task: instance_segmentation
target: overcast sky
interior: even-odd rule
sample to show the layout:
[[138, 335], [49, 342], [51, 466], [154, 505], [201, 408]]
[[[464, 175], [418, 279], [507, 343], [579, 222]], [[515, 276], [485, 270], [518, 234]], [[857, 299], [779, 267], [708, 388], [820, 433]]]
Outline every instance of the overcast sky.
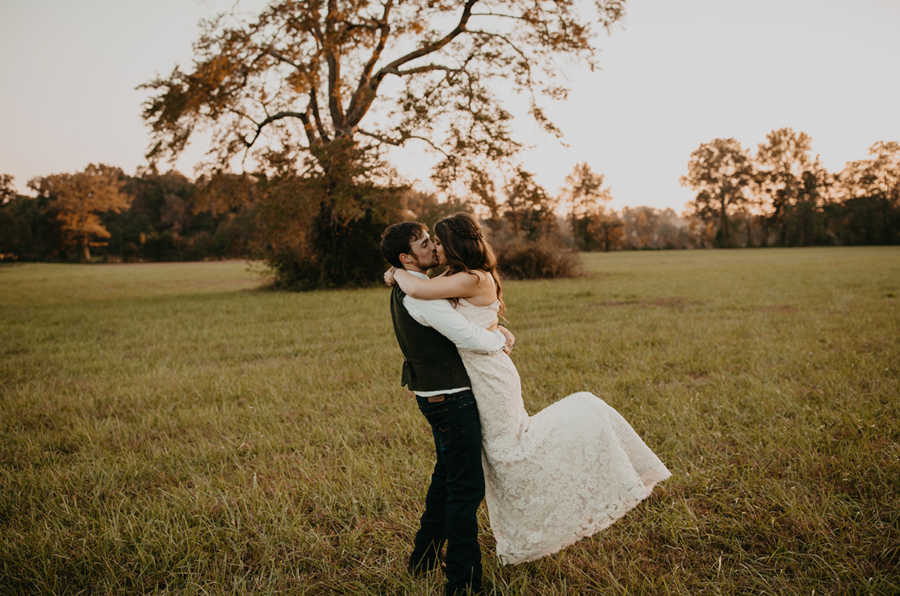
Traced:
[[[755, 148], [769, 130], [785, 126], [809, 133], [827, 168], [838, 171], [847, 160], [861, 159], [875, 140], [900, 140], [900, 0], [629, 0], [626, 21], [602, 42], [601, 71], [571, 73], [571, 98], [550, 111], [565, 133], [568, 147], [536, 133], [526, 120], [521, 125], [522, 136], [535, 147], [523, 159], [549, 191], [556, 192], [575, 163], [585, 161], [606, 177], [615, 198], [614, 207], [645, 205], [682, 210], [692, 194], [678, 183], [693, 148], [715, 137], [735, 137], [746, 147]], [[159, 73], [167, 74], [176, 62], [188, 64], [199, 19], [236, 6], [239, 12], [257, 13], [264, 0], [0, 0], [0, 48], [3, 88], [0, 98], [0, 173], [12, 173], [21, 192], [32, 176], [80, 170], [92, 161], [118, 165], [131, 174], [141, 163], [149, 139], [139, 113], [145, 94], [134, 88]], [[407, 178], [427, 181], [429, 167], [418, 150], [397, 159], [395, 165]], [[195, 147], [176, 164], [188, 176], [205, 147]]]

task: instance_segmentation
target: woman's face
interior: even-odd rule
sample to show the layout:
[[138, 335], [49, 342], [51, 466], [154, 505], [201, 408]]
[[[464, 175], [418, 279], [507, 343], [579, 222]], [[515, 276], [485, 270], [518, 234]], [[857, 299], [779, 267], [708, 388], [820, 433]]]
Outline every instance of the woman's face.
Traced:
[[446, 259], [443, 246], [438, 236], [436, 234], [433, 240], [435, 245], [437, 259], [437, 263], [441, 266], [446, 265]]

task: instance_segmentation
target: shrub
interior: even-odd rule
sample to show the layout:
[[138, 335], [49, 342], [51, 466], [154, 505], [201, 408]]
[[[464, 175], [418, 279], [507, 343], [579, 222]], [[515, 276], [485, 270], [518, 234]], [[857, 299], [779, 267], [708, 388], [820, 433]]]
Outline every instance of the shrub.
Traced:
[[379, 283], [386, 265], [380, 250], [380, 236], [386, 226], [400, 220], [400, 198], [405, 188], [362, 184], [337, 185], [325, 177], [287, 177], [266, 182], [262, 189], [263, 197], [256, 211], [259, 252], [274, 275], [274, 286], [281, 289], [302, 290], [330, 287], [364, 286]]
[[535, 241], [515, 240], [496, 249], [498, 265], [502, 275], [507, 278], [520, 279], [573, 277], [580, 276], [582, 272], [581, 263], [577, 253], [545, 239]]

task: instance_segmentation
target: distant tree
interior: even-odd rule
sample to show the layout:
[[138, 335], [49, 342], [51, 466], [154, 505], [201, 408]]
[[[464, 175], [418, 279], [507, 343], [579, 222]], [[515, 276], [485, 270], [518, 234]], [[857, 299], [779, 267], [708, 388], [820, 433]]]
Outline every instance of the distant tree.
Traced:
[[845, 243], [888, 244], [900, 242], [900, 143], [880, 141], [873, 144], [869, 149], [870, 158], [848, 162], [837, 178], [837, 193], [842, 202], [841, 207], [832, 210], [837, 219], [836, 232]]
[[[594, 0], [589, 7], [576, 0], [539, 1], [525, 0], [487, 0], [400, 2], [394, 0], [322, 1], [275, 0], [250, 22], [230, 22], [224, 17], [208, 22], [195, 45], [195, 58], [191, 69], [178, 68], [141, 86], [150, 92], [142, 114], [152, 133], [148, 159], [172, 159], [182, 152], [197, 130], [213, 129], [211, 167], [226, 167], [235, 157], [252, 158], [270, 179], [304, 178], [306, 189], [320, 189], [301, 197], [282, 197], [289, 201], [304, 200], [302, 210], [287, 206], [284, 213], [315, 214], [318, 227], [304, 251], [294, 242], [277, 250], [311, 262], [331, 262], [320, 252], [347, 249], [356, 242], [335, 243], [335, 237], [345, 238], [354, 221], [374, 217], [373, 198], [389, 202], [394, 198], [377, 187], [399, 187], [382, 161], [384, 150], [419, 142], [439, 157], [433, 176], [440, 188], [465, 187], [475, 171], [508, 162], [520, 148], [505, 99], [513, 92], [526, 98], [531, 116], [546, 132], [561, 134], [545, 114], [544, 103], [565, 97], [567, 90], [558, 63], [562, 59], [596, 65], [599, 32], [623, 18], [625, 0]], [[380, 275], [381, 263], [366, 275], [373, 281]], [[337, 259], [351, 263], [352, 254]]]
[[604, 176], [594, 172], [586, 162], [577, 164], [566, 178], [562, 199], [568, 208], [569, 221], [575, 245], [582, 250], [591, 250], [594, 243], [590, 235], [593, 227], [592, 223], [595, 218], [602, 218], [604, 214], [605, 204], [612, 200], [612, 194], [608, 187], [604, 187]]
[[625, 236], [624, 229], [625, 225], [624, 222], [615, 211], [603, 209], [593, 213], [590, 218], [589, 225], [587, 231], [587, 236], [590, 242], [588, 250], [598, 248], [605, 252], [618, 249], [622, 247]]
[[208, 215], [194, 215], [194, 198], [196, 194], [196, 185], [189, 178], [173, 170], [161, 174], [152, 167], [139, 171], [137, 176], [128, 178], [124, 189], [133, 199], [129, 211], [118, 215], [110, 214], [105, 217], [111, 234], [108, 250], [125, 260], [136, 259], [158, 261], [186, 260], [205, 256], [189, 249], [190, 239], [201, 227], [208, 231], [212, 224]]
[[716, 245], [720, 247], [732, 246], [733, 241], [730, 229], [729, 217], [732, 212], [744, 206], [749, 201], [749, 192], [754, 179], [754, 168], [750, 156], [735, 138], [718, 138], [703, 144], [692, 152], [688, 166], [688, 174], [681, 178], [682, 185], [690, 187], [696, 191], [695, 199], [689, 203], [690, 212], [705, 222], [717, 224]]
[[81, 172], [73, 174], [56, 174], [32, 179], [28, 185], [41, 196], [50, 197], [66, 244], [77, 245], [82, 261], [89, 261], [91, 257], [90, 249], [91, 245], [103, 245], [102, 239], [109, 238], [110, 234], [101, 222], [100, 214], [106, 212], [121, 212], [129, 206], [131, 197], [123, 192], [123, 174], [120, 168], [99, 164], [90, 164]]
[[665, 224], [662, 211], [648, 206], [640, 206], [636, 207], [625, 207], [622, 211], [624, 246], [630, 249], [656, 249], [663, 248], [662, 233], [662, 226]]
[[788, 206], [785, 215], [783, 225], [786, 230], [784, 236], [790, 245], [801, 245], [821, 244], [826, 242], [824, 207], [830, 199], [834, 176], [823, 167], [817, 157], [811, 167], [802, 172], [800, 192], [796, 202]]
[[[763, 246], [766, 242], [764, 236], [767, 232], [768, 228], [768, 217], [752, 207], [756, 206], [756, 202], [752, 201], [740, 209], [732, 216], [731, 221], [740, 229], [735, 231], [736, 236], [739, 232], [744, 239], [742, 245], [747, 247]], [[697, 243], [702, 246], [702, 241]]]
[[504, 186], [505, 202], [502, 209], [503, 217], [509, 224], [513, 237], [522, 237], [527, 240], [536, 240], [541, 237], [555, 235], [556, 223], [554, 212], [556, 201], [542, 186], [535, 181], [534, 175], [521, 167], [517, 167]]
[[884, 198], [893, 205], [900, 205], [900, 143], [893, 142], [878, 141], [871, 146], [868, 151], [871, 157], [867, 159], [848, 162], [840, 175], [840, 182], [846, 196], [858, 197], [865, 196]]
[[689, 210], [682, 214], [687, 223], [687, 231], [695, 247], [700, 248], [710, 248], [716, 246], [717, 230], [715, 220], [705, 220], [700, 218], [693, 212]]
[[821, 228], [820, 214], [827, 187], [830, 182], [829, 175], [821, 164], [818, 156], [813, 157], [811, 151], [811, 137], [804, 132], [796, 132], [789, 128], [782, 128], [768, 132], [765, 141], [759, 144], [756, 156], [757, 171], [756, 178], [759, 199], [758, 204], [767, 215], [767, 223], [775, 225], [778, 243], [782, 245], [801, 244], [810, 244], [821, 238], [821, 233], [817, 231]]
[[688, 223], [671, 208], [659, 210], [657, 233], [656, 231], [657, 247], [661, 249], [683, 249], [695, 246], [694, 240], [689, 232]]
[[410, 216], [431, 228], [441, 218], [460, 212], [474, 213], [472, 202], [456, 197], [450, 197], [442, 201], [438, 200], [436, 194], [431, 192], [425, 192], [411, 189], [403, 193], [403, 199]]
[[0, 260], [8, 259], [32, 261], [60, 259], [62, 249], [60, 226], [51, 207], [51, 200], [47, 197], [33, 197], [18, 195], [0, 206]]
[[0, 205], [4, 204], [13, 199], [16, 195], [13, 184], [14, 176], [7, 174], [0, 174]]

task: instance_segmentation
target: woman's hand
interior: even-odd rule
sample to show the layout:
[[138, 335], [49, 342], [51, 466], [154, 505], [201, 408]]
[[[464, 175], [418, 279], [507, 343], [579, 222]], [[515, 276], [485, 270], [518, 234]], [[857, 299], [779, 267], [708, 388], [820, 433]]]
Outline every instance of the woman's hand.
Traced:
[[506, 343], [503, 349], [503, 351], [509, 354], [513, 348], [515, 343], [515, 336], [505, 327], [499, 325], [498, 329], [504, 336], [506, 339]]
[[383, 278], [386, 285], [390, 287], [395, 284], [394, 274], [395, 268], [391, 267], [385, 271]]

